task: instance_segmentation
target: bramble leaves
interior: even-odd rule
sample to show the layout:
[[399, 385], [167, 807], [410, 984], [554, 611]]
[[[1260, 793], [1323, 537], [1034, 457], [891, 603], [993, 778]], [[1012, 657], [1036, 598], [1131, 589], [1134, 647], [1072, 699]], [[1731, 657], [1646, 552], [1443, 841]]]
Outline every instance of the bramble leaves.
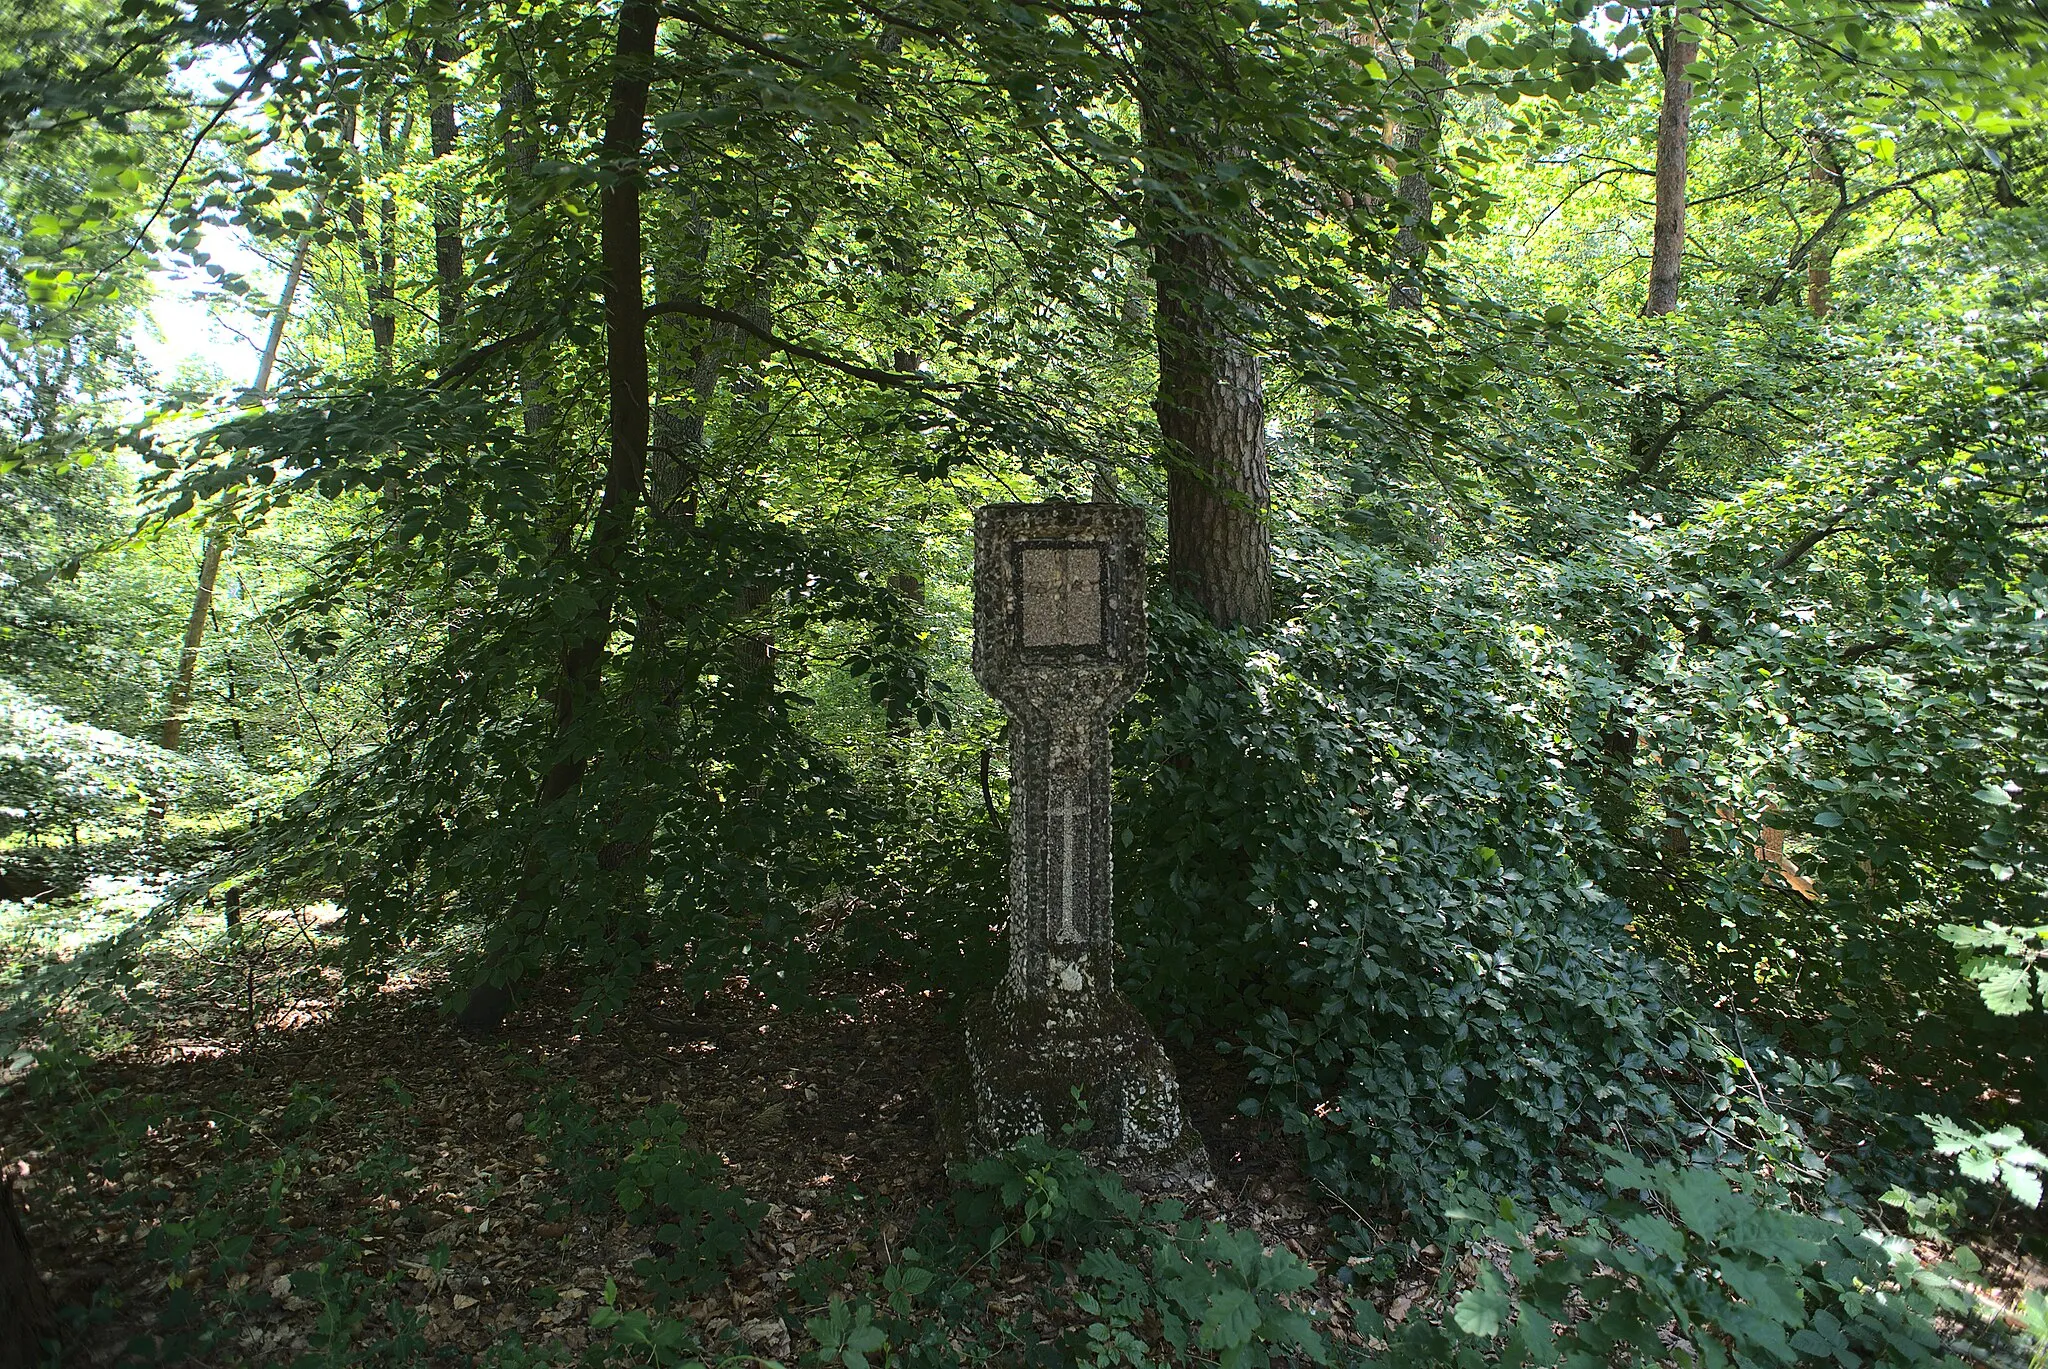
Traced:
[[2048, 1172], [2048, 1156], [2025, 1142], [2021, 1128], [2010, 1125], [1991, 1131], [1965, 1129], [1946, 1117], [1922, 1114], [1920, 1120], [1934, 1134], [1936, 1153], [1954, 1159], [1962, 1175], [1980, 1183], [2000, 1186], [2028, 1208], [2039, 1207], [2043, 1194], [2043, 1178]]

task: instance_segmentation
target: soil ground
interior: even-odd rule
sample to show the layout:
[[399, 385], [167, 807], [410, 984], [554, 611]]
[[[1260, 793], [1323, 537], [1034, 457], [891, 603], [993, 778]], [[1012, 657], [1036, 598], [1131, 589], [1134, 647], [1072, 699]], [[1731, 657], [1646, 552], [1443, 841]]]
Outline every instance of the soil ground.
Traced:
[[[873, 1289], [919, 1219], [953, 1192], [933, 1090], [956, 1078], [961, 1042], [943, 997], [878, 982], [832, 984], [827, 1011], [787, 1014], [738, 983], [693, 1009], [652, 978], [634, 1004], [595, 1031], [576, 1017], [573, 992], [543, 987], [487, 1040], [454, 1031], [441, 1005], [445, 984], [429, 972], [344, 1000], [317, 918], [253, 915], [238, 941], [188, 934], [153, 952], [155, 987], [121, 1013], [132, 1035], [0, 1091], [0, 1160], [16, 1171], [37, 1256], [59, 1303], [76, 1309], [65, 1363], [112, 1363], [186, 1298], [236, 1308], [234, 1339], [204, 1356], [215, 1363], [281, 1363], [363, 1327], [336, 1329], [332, 1300], [310, 1296], [309, 1267], [346, 1242], [355, 1274], [416, 1316], [428, 1348], [461, 1363], [508, 1339], [578, 1352], [592, 1336], [590, 1314], [609, 1285], [624, 1310], [651, 1306], [634, 1264], [649, 1253], [648, 1228], [564, 1212], [563, 1192], [578, 1162], [527, 1125], [556, 1087], [615, 1118], [672, 1102], [688, 1122], [687, 1142], [718, 1157], [723, 1181], [767, 1207], [732, 1277], [678, 1311], [727, 1350], [793, 1363], [811, 1345], [803, 1326], [831, 1287]], [[1213, 1187], [1178, 1196], [1194, 1217], [1220, 1219], [1299, 1255], [1321, 1274], [1307, 1295], [1329, 1336], [1351, 1342], [1349, 1298], [1362, 1297], [1391, 1319], [1440, 1313], [1436, 1248], [1366, 1287], [1362, 1269], [1330, 1254], [1334, 1200], [1305, 1175], [1292, 1140], [1236, 1107], [1247, 1090], [1239, 1061], [1211, 1052], [1175, 1052], [1185, 1099], [1217, 1172]], [[974, 1273], [996, 1318], [1031, 1304], [1057, 1315], [1062, 1288], [987, 1262]], [[2048, 1283], [2038, 1263], [1986, 1251], [1998, 1305]], [[267, 1218], [205, 1228], [208, 1211], [248, 1215], [253, 1194]], [[254, 1234], [249, 1250], [215, 1260], [238, 1230]]]
[[[787, 1360], [807, 1345], [795, 1273], [827, 1265], [859, 1287], [896, 1253], [918, 1213], [951, 1192], [932, 1086], [953, 1076], [960, 1043], [941, 996], [872, 983], [834, 986], [845, 1010], [789, 1015], [737, 985], [693, 1012], [653, 992], [594, 1032], [576, 1021], [572, 993], [542, 989], [486, 1040], [450, 1028], [431, 977], [345, 1004], [312, 953], [322, 937], [298, 927], [302, 960], [289, 966], [290, 920], [270, 919], [264, 989], [250, 966], [246, 996], [225, 964], [158, 986], [141, 1036], [91, 1063], [63, 1090], [12, 1089], [0, 1103], [5, 1159], [16, 1163], [38, 1258], [60, 1303], [101, 1309], [73, 1355], [102, 1362], [154, 1324], [168, 1297], [159, 1226], [192, 1221], [224, 1163], [273, 1167], [281, 1216], [216, 1292], [275, 1291], [239, 1334], [240, 1355], [285, 1359], [318, 1336], [322, 1305], [291, 1290], [308, 1251], [347, 1237], [360, 1245], [365, 1278], [393, 1275], [401, 1298], [424, 1317], [428, 1342], [470, 1356], [508, 1335], [578, 1349], [589, 1333], [587, 1312], [610, 1281], [623, 1308], [647, 1303], [632, 1263], [648, 1253], [645, 1228], [561, 1218], [559, 1192], [572, 1157], [552, 1154], [524, 1123], [551, 1083], [622, 1114], [659, 1101], [680, 1106], [691, 1143], [721, 1158], [725, 1180], [768, 1208], [733, 1277], [683, 1310], [704, 1330], [760, 1355]], [[1313, 1296], [1342, 1335], [1350, 1277], [1328, 1253], [1328, 1210], [1285, 1136], [1238, 1111], [1244, 1076], [1225, 1056], [1182, 1054], [1185, 1098], [1218, 1172], [1214, 1187], [1180, 1197], [1193, 1215], [1251, 1228], [1324, 1271]], [[148, 1121], [114, 1162], [85, 1166], [59, 1152], [80, 1124], [65, 1108], [121, 1109]], [[1404, 1311], [1434, 1274], [1421, 1265], [1374, 1300]], [[1042, 1288], [991, 1286], [992, 1312], [1044, 1297]], [[247, 1124], [226, 1156], [223, 1127]]]

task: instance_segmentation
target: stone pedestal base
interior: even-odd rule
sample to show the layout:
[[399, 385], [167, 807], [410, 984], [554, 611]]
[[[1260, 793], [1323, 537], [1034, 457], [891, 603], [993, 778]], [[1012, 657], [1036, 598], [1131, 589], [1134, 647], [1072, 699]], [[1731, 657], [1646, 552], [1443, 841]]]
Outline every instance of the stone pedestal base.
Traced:
[[[988, 1154], [1033, 1133], [1070, 1146], [1143, 1187], [1153, 1189], [1201, 1186], [1212, 1180], [1206, 1149], [1182, 1110], [1172, 1064], [1135, 1008], [1120, 993], [1108, 992], [1042, 997], [1019, 995], [1007, 983], [968, 1016], [969, 1097], [963, 1100], [962, 1141], [971, 1152]], [[1090, 1129], [1068, 1138], [1062, 1128], [1079, 1120], [1085, 1108]]]

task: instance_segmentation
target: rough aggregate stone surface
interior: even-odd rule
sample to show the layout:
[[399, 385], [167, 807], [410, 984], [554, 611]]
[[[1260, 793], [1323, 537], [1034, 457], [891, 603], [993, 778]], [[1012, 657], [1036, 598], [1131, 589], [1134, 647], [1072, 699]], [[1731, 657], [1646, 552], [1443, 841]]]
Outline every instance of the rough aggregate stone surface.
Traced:
[[1145, 678], [1144, 515], [1136, 508], [1112, 504], [993, 504], [978, 511], [975, 526], [975, 675], [1011, 715], [1011, 846], [1007, 916], [1010, 965], [1001, 985], [969, 1014], [967, 1047], [970, 1081], [966, 1142], [975, 1149], [999, 1149], [1030, 1133], [1067, 1141], [1069, 1127], [1085, 1119], [1089, 1127], [1071, 1142], [1144, 1183], [1175, 1185], [1205, 1181], [1210, 1170], [1201, 1140], [1186, 1119], [1171, 1063], [1136, 1009], [1114, 988], [1109, 724]]

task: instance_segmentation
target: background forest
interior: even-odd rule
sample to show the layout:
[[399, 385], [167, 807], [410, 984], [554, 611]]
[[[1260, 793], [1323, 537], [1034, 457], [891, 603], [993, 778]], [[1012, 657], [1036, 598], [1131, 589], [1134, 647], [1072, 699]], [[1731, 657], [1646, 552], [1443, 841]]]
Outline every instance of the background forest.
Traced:
[[[426, 0], [8, 0], [0, 115], [0, 1142], [55, 1301], [0, 1326], [0, 1361], [118, 1363], [780, 1363], [2031, 1364], [2048, 1357], [2042, 1216], [2048, 1023], [2048, 12], [2025, 0], [1681, 0], [1674, 4], [1189, 0]], [[1126, 501], [1150, 511], [1152, 674], [1116, 732], [1119, 979], [1171, 1047], [1220, 1176], [1206, 1194], [1139, 1195], [1054, 1138], [948, 1170], [933, 1119], [972, 999], [997, 974], [1008, 823], [1003, 717], [968, 675], [972, 510], [1012, 498]], [[268, 338], [249, 376], [147, 363], [148, 302], [176, 270]]]

